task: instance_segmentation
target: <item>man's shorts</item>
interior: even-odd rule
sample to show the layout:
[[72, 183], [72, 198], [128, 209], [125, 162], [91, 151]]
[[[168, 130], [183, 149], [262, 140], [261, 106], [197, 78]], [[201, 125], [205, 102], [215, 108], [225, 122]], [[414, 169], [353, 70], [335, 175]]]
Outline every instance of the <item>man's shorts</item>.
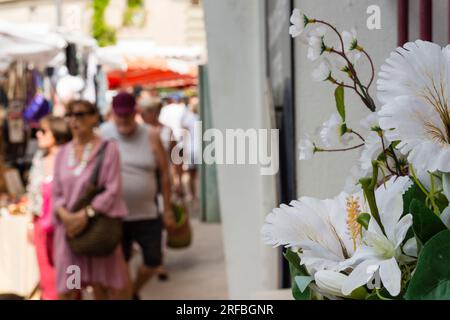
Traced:
[[137, 242], [142, 251], [145, 266], [152, 267], [159, 267], [162, 263], [162, 247], [161, 243], [163, 226], [161, 217], [156, 219], [152, 219], [135, 221], [124, 221], [123, 226], [123, 250], [126, 261], [129, 261], [131, 257], [133, 242]]

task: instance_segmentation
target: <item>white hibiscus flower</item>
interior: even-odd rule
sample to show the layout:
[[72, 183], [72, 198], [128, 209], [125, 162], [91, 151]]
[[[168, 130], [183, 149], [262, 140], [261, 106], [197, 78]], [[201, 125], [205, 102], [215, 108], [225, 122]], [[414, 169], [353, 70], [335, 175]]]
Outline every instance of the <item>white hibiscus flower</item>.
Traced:
[[408, 160], [416, 168], [421, 170], [450, 172], [450, 116], [448, 103], [450, 90], [450, 47], [443, 48], [433, 43], [419, 40], [413, 43], [408, 43], [392, 54], [381, 68], [378, 83], [379, 99], [384, 105], [379, 113], [380, 119], [380, 126], [386, 133], [387, 138], [391, 141], [400, 140], [400, 144], [396, 147], [404, 154], [408, 156]]
[[343, 193], [333, 199], [322, 200], [309, 197], [303, 197], [297, 201], [293, 201], [289, 205], [282, 205], [267, 216], [265, 225], [263, 226], [262, 233], [265, 243], [275, 246], [283, 245], [300, 249], [299, 254], [302, 263], [312, 275], [321, 270], [341, 270], [345, 260], [350, 258], [361, 243], [361, 236], [362, 228], [356, 220], [360, 213], [367, 210], [363, 202], [364, 197], [362, 193], [350, 195]]
[[[343, 294], [348, 295], [355, 289], [368, 283], [376, 272], [379, 272], [380, 279], [386, 289], [392, 296], [396, 296], [400, 293], [401, 287], [401, 271], [398, 264], [398, 260], [402, 259], [402, 254], [400, 246], [404, 239], [408, 230], [412, 224], [412, 215], [408, 214], [402, 217], [403, 211], [403, 203], [402, 194], [410, 187], [412, 183], [408, 177], [400, 177], [396, 178], [391, 178], [386, 184], [381, 186], [377, 189], [375, 194], [381, 222], [385, 230], [385, 234], [373, 216], [370, 220], [367, 232], [364, 232], [363, 245], [358, 248], [351, 259], [345, 261], [354, 268], [345, 282], [342, 288]], [[414, 251], [410, 247], [409, 251]]]

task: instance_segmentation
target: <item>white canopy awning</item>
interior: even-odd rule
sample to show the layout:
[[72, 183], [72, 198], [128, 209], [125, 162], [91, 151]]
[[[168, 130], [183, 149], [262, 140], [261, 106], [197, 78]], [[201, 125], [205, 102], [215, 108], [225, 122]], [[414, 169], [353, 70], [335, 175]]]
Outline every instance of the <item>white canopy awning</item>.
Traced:
[[59, 35], [40, 25], [33, 26], [29, 25], [18, 25], [3, 21], [0, 21], [0, 60], [5, 61], [12, 60], [23, 61], [35, 64], [37, 66], [43, 66], [54, 58], [59, 53], [64, 49], [67, 43], [62, 36]]

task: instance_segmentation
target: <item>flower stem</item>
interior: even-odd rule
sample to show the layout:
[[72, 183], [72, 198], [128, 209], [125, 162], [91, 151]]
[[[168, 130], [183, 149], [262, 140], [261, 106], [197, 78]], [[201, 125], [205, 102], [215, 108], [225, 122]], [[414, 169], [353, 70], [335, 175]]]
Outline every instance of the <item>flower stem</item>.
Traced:
[[373, 82], [375, 75], [375, 70], [373, 61], [368, 53], [363, 49], [364, 50], [361, 50], [365, 55], [369, 61], [371, 66], [372, 72], [371, 78], [369, 82], [369, 83], [366, 88], [368, 90]]
[[410, 169], [413, 179], [418, 186], [421, 190], [426, 196], [427, 199], [429, 199], [433, 210], [436, 215], [439, 216], [439, 209], [434, 200], [434, 194], [430, 194], [427, 190], [419, 180], [416, 175], [415, 171], [412, 164], [410, 164]]
[[359, 137], [360, 140], [361, 138], [361, 141], [365, 142], [365, 140], [362, 136], [362, 135], [352, 129], [351, 130], [350, 128], [348, 132], [354, 134]]
[[378, 209], [376, 202], [375, 192], [375, 188], [377, 184], [378, 176], [378, 165], [377, 161], [372, 161], [372, 168], [373, 172], [372, 174], [372, 178], [363, 178], [359, 180], [363, 190], [364, 194], [369, 206], [372, 215], [377, 222], [383, 233], [386, 235], [383, 225], [381, 221]]
[[316, 152], [342, 152], [356, 149], [361, 147], [365, 145], [364, 143], [358, 145], [346, 148], [336, 149], [325, 149], [317, 148]]

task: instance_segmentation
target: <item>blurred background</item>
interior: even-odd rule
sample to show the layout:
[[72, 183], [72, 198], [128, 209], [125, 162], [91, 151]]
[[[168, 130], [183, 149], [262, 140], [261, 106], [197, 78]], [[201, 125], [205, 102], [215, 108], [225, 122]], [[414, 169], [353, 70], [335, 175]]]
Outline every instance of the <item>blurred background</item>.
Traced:
[[[200, 190], [198, 203], [190, 202], [193, 231], [193, 244], [185, 250], [167, 250], [167, 267], [171, 279], [165, 283], [155, 279], [147, 285], [143, 299], [289, 299], [290, 273], [279, 251], [266, 246], [261, 242], [260, 231], [266, 215], [275, 207], [304, 195], [323, 197], [333, 196], [342, 190], [346, 177], [359, 154], [352, 152], [341, 155], [319, 155], [309, 162], [298, 161], [297, 146], [302, 135], [313, 132], [335, 108], [331, 85], [311, 82], [313, 66], [306, 58], [307, 46], [289, 36], [289, 18], [293, 8], [299, 8], [309, 16], [331, 22], [341, 30], [356, 29], [359, 42], [371, 55], [377, 69], [397, 46], [416, 39], [431, 40], [441, 45], [449, 43], [449, 3], [442, 0], [339, 0], [24, 0], [0, 0], [0, 100], [2, 125], [1, 166], [4, 178], [2, 207], [3, 213], [0, 219], [0, 291], [30, 296], [38, 278], [31, 245], [26, 242], [26, 225], [20, 200], [33, 149], [33, 112], [27, 119], [22, 112], [37, 91], [50, 103], [53, 114], [62, 113], [64, 102], [72, 97], [74, 89], [82, 81], [78, 93], [98, 106], [103, 115], [107, 116], [112, 96], [119, 90], [134, 92], [144, 89], [152, 90], [168, 101], [174, 96], [186, 99], [195, 95], [199, 97], [199, 114], [204, 129], [280, 129], [279, 152], [280, 171], [274, 176], [260, 176], [260, 165], [201, 165], [198, 183]], [[365, 114], [356, 97], [347, 95], [347, 107], [353, 108], [348, 121], [357, 123]], [[379, 7], [380, 29], [368, 29], [367, 21], [371, 14], [366, 10], [372, 5]], [[361, 68], [369, 73], [369, 66], [362, 63]]]

